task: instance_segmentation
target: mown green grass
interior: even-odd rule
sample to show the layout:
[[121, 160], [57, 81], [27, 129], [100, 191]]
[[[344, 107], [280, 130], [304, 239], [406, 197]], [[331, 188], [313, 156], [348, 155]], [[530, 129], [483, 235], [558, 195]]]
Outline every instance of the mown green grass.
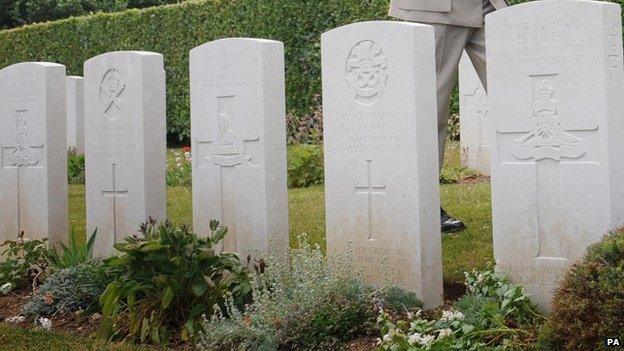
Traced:
[[139, 351], [157, 350], [155, 348], [151, 348], [129, 344], [106, 344], [97, 341], [91, 338], [84, 338], [64, 333], [56, 332], [49, 332], [38, 330], [32, 330], [6, 324], [0, 323], [0, 350], [23, 351], [42, 351], [46, 350], [61, 351]]
[[[449, 213], [460, 218], [466, 222], [468, 229], [459, 233], [443, 236], [443, 252], [444, 276], [447, 281], [462, 282], [463, 272], [476, 267], [482, 267], [492, 260], [492, 239], [490, 193], [489, 181], [472, 184], [441, 184], [441, 202]], [[325, 250], [325, 228], [324, 187], [320, 185], [307, 188], [289, 190], [289, 211], [291, 244], [295, 244], [299, 235], [305, 232], [311, 242], [319, 245]], [[192, 225], [192, 198], [190, 186], [167, 187], [167, 209], [169, 219], [176, 223]], [[71, 225], [75, 227], [80, 237], [84, 237], [85, 229], [85, 214], [84, 185], [70, 185], [69, 203]], [[459, 179], [473, 175], [473, 171], [460, 168], [459, 144], [452, 142], [448, 146], [445, 169], [447, 174], [451, 174]], [[170, 153], [170, 164], [174, 161]]]

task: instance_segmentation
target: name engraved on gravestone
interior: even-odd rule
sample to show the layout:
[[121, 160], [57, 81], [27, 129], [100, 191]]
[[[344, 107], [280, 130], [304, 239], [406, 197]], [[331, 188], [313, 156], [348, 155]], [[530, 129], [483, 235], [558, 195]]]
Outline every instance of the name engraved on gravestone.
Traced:
[[434, 33], [431, 27], [409, 23], [379, 21], [350, 24], [325, 33], [322, 37], [323, 88], [327, 250], [329, 259], [350, 247], [354, 248], [354, 263], [368, 283], [382, 285], [389, 282], [414, 292], [422, 299], [426, 308], [433, 308], [441, 302], [441, 278], [438, 177], [436, 157], [428, 157], [432, 150], [437, 150], [435, 127], [435, 99], [424, 98], [435, 95]]
[[166, 89], [166, 82], [162, 55], [150, 52], [130, 51], [107, 52], [84, 62], [85, 123], [85, 158], [87, 225], [87, 232], [98, 230], [93, 254], [98, 257], [107, 257], [114, 253], [114, 245], [135, 233], [140, 224], [151, 218], [161, 221], [166, 220]]
[[388, 282], [395, 285], [408, 284], [414, 284], [414, 277], [409, 275], [405, 267], [412, 264], [412, 256], [408, 254], [405, 250], [380, 247], [373, 247], [353, 246], [353, 254], [354, 266], [362, 269], [364, 281], [373, 284], [381, 282]]

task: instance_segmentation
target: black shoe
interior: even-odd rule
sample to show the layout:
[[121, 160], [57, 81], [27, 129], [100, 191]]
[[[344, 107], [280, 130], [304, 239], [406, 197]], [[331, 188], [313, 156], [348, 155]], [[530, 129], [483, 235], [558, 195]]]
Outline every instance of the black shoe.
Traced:
[[446, 211], [441, 207], [441, 218], [440, 216], [441, 223], [441, 228], [443, 233], [449, 233], [458, 231], [462, 230], [466, 228], [465, 224], [459, 220], [448, 215]]

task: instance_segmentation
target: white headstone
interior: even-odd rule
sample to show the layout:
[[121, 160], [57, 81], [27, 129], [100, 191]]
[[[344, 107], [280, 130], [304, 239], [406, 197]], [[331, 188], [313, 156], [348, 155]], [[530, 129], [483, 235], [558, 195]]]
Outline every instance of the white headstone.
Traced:
[[322, 34], [322, 49], [327, 245], [329, 255], [352, 248], [356, 266], [361, 268], [368, 282], [377, 285], [388, 283], [401, 286], [416, 293], [428, 309], [442, 304], [442, 276], [436, 116], [436, 92], [434, 31], [432, 27], [419, 24], [381, 21], [351, 24]]
[[151, 217], [161, 220], [166, 220], [166, 188], [165, 181], [166, 159], [165, 78], [162, 55], [149, 52], [111, 52], [89, 59], [84, 66], [85, 88], [85, 135], [87, 228], [89, 236], [97, 228], [97, 238], [94, 251], [97, 256], [106, 257], [114, 252], [113, 243], [123, 241], [124, 237], [137, 233], [140, 224]]
[[498, 11], [487, 18], [487, 37], [488, 75], [492, 149], [492, 183], [494, 250], [499, 270], [509, 275], [514, 282], [523, 284], [543, 309], [548, 309], [552, 292], [563, 273], [585, 253], [587, 246], [601, 239], [604, 234], [624, 223], [624, 117], [624, 98], [622, 60], [622, 27], [619, 6], [610, 2], [553, 0], [532, 2]]
[[0, 242], [7, 240], [16, 240], [19, 233], [23, 232], [25, 238], [36, 239], [49, 238], [51, 243], [66, 241], [68, 234], [68, 208], [67, 155], [65, 121], [65, 66], [52, 63], [19, 63], [0, 70]]
[[460, 116], [461, 160], [462, 165], [479, 171], [482, 175], [489, 176], [490, 172], [490, 144], [488, 140], [489, 125], [488, 122], [488, 111], [487, 94], [468, 55], [464, 51], [459, 67], [459, 90]]
[[84, 154], [84, 85], [82, 77], [72, 76], [68, 76], [66, 84], [67, 108], [67, 144], [70, 149], [74, 149], [77, 154]]
[[214, 41], [194, 48], [190, 54], [191, 118], [193, 150], [193, 218], [194, 230], [202, 235], [210, 234], [209, 221], [217, 218], [229, 231], [222, 244], [223, 251], [239, 253], [243, 258], [255, 251], [266, 251], [270, 240], [282, 247], [287, 246], [289, 237], [288, 222], [285, 109], [284, 51], [282, 42], [257, 39], [232, 38]]

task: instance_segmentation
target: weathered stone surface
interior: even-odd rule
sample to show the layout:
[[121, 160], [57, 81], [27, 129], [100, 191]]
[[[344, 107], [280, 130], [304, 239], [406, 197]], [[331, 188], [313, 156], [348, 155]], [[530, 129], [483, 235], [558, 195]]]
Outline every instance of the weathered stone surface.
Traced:
[[215, 218], [230, 229], [221, 247], [226, 251], [239, 253], [244, 260], [249, 253], [268, 251], [270, 240], [280, 247], [288, 246], [288, 220], [285, 109], [284, 51], [282, 42], [258, 39], [231, 38], [214, 41], [195, 48], [190, 54], [191, 115], [193, 152], [193, 227], [201, 236], [210, 234], [209, 221]]
[[19, 233], [23, 232], [25, 237], [32, 239], [49, 238], [52, 243], [66, 240], [68, 233], [67, 154], [65, 120], [65, 66], [52, 63], [16, 63], [0, 71], [0, 241], [16, 240]]
[[488, 111], [487, 94], [476, 72], [468, 55], [464, 51], [459, 67], [459, 93], [460, 111], [461, 161], [462, 165], [479, 171], [482, 175], [489, 176], [490, 172], [490, 144], [488, 138], [489, 125], [488, 120]]
[[340, 27], [322, 35], [322, 45], [326, 200], [327, 244], [330, 256], [351, 246], [357, 266], [362, 269], [366, 279], [371, 283], [381, 285], [387, 282], [399, 285], [416, 293], [429, 309], [442, 303], [442, 276], [436, 119], [436, 87], [433, 28], [425, 25], [396, 22], [365, 22]]
[[498, 11], [487, 17], [488, 90], [489, 94], [492, 149], [492, 186], [494, 250], [499, 270], [509, 274], [514, 282], [523, 284], [543, 309], [548, 309], [552, 292], [563, 273], [583, 255], [588, 245], [597, 241], [608, 231], [624, 223], [624, 144], [621, 139], [624, 134], [624, 100], [622, 60], [622, 29], [619, 5], [595, 1], [552, 1], [531, 2]]
[[165, 81], [162, 55], [148, 52], [111, 52], [90, 59], [84, 64], [85, 92], [85, 146], [86, 168], [87, 230], [90, 235], [97, 228], [97, 238], [94, 251], [97, 256], [107, 256], [113, 253], [113, 243], [122, 241], [124, 237], [136, 234], [140, 223], [152, 217], [162, 220], [166, 219], [166, 188], [165, 184], [166, 158]]

